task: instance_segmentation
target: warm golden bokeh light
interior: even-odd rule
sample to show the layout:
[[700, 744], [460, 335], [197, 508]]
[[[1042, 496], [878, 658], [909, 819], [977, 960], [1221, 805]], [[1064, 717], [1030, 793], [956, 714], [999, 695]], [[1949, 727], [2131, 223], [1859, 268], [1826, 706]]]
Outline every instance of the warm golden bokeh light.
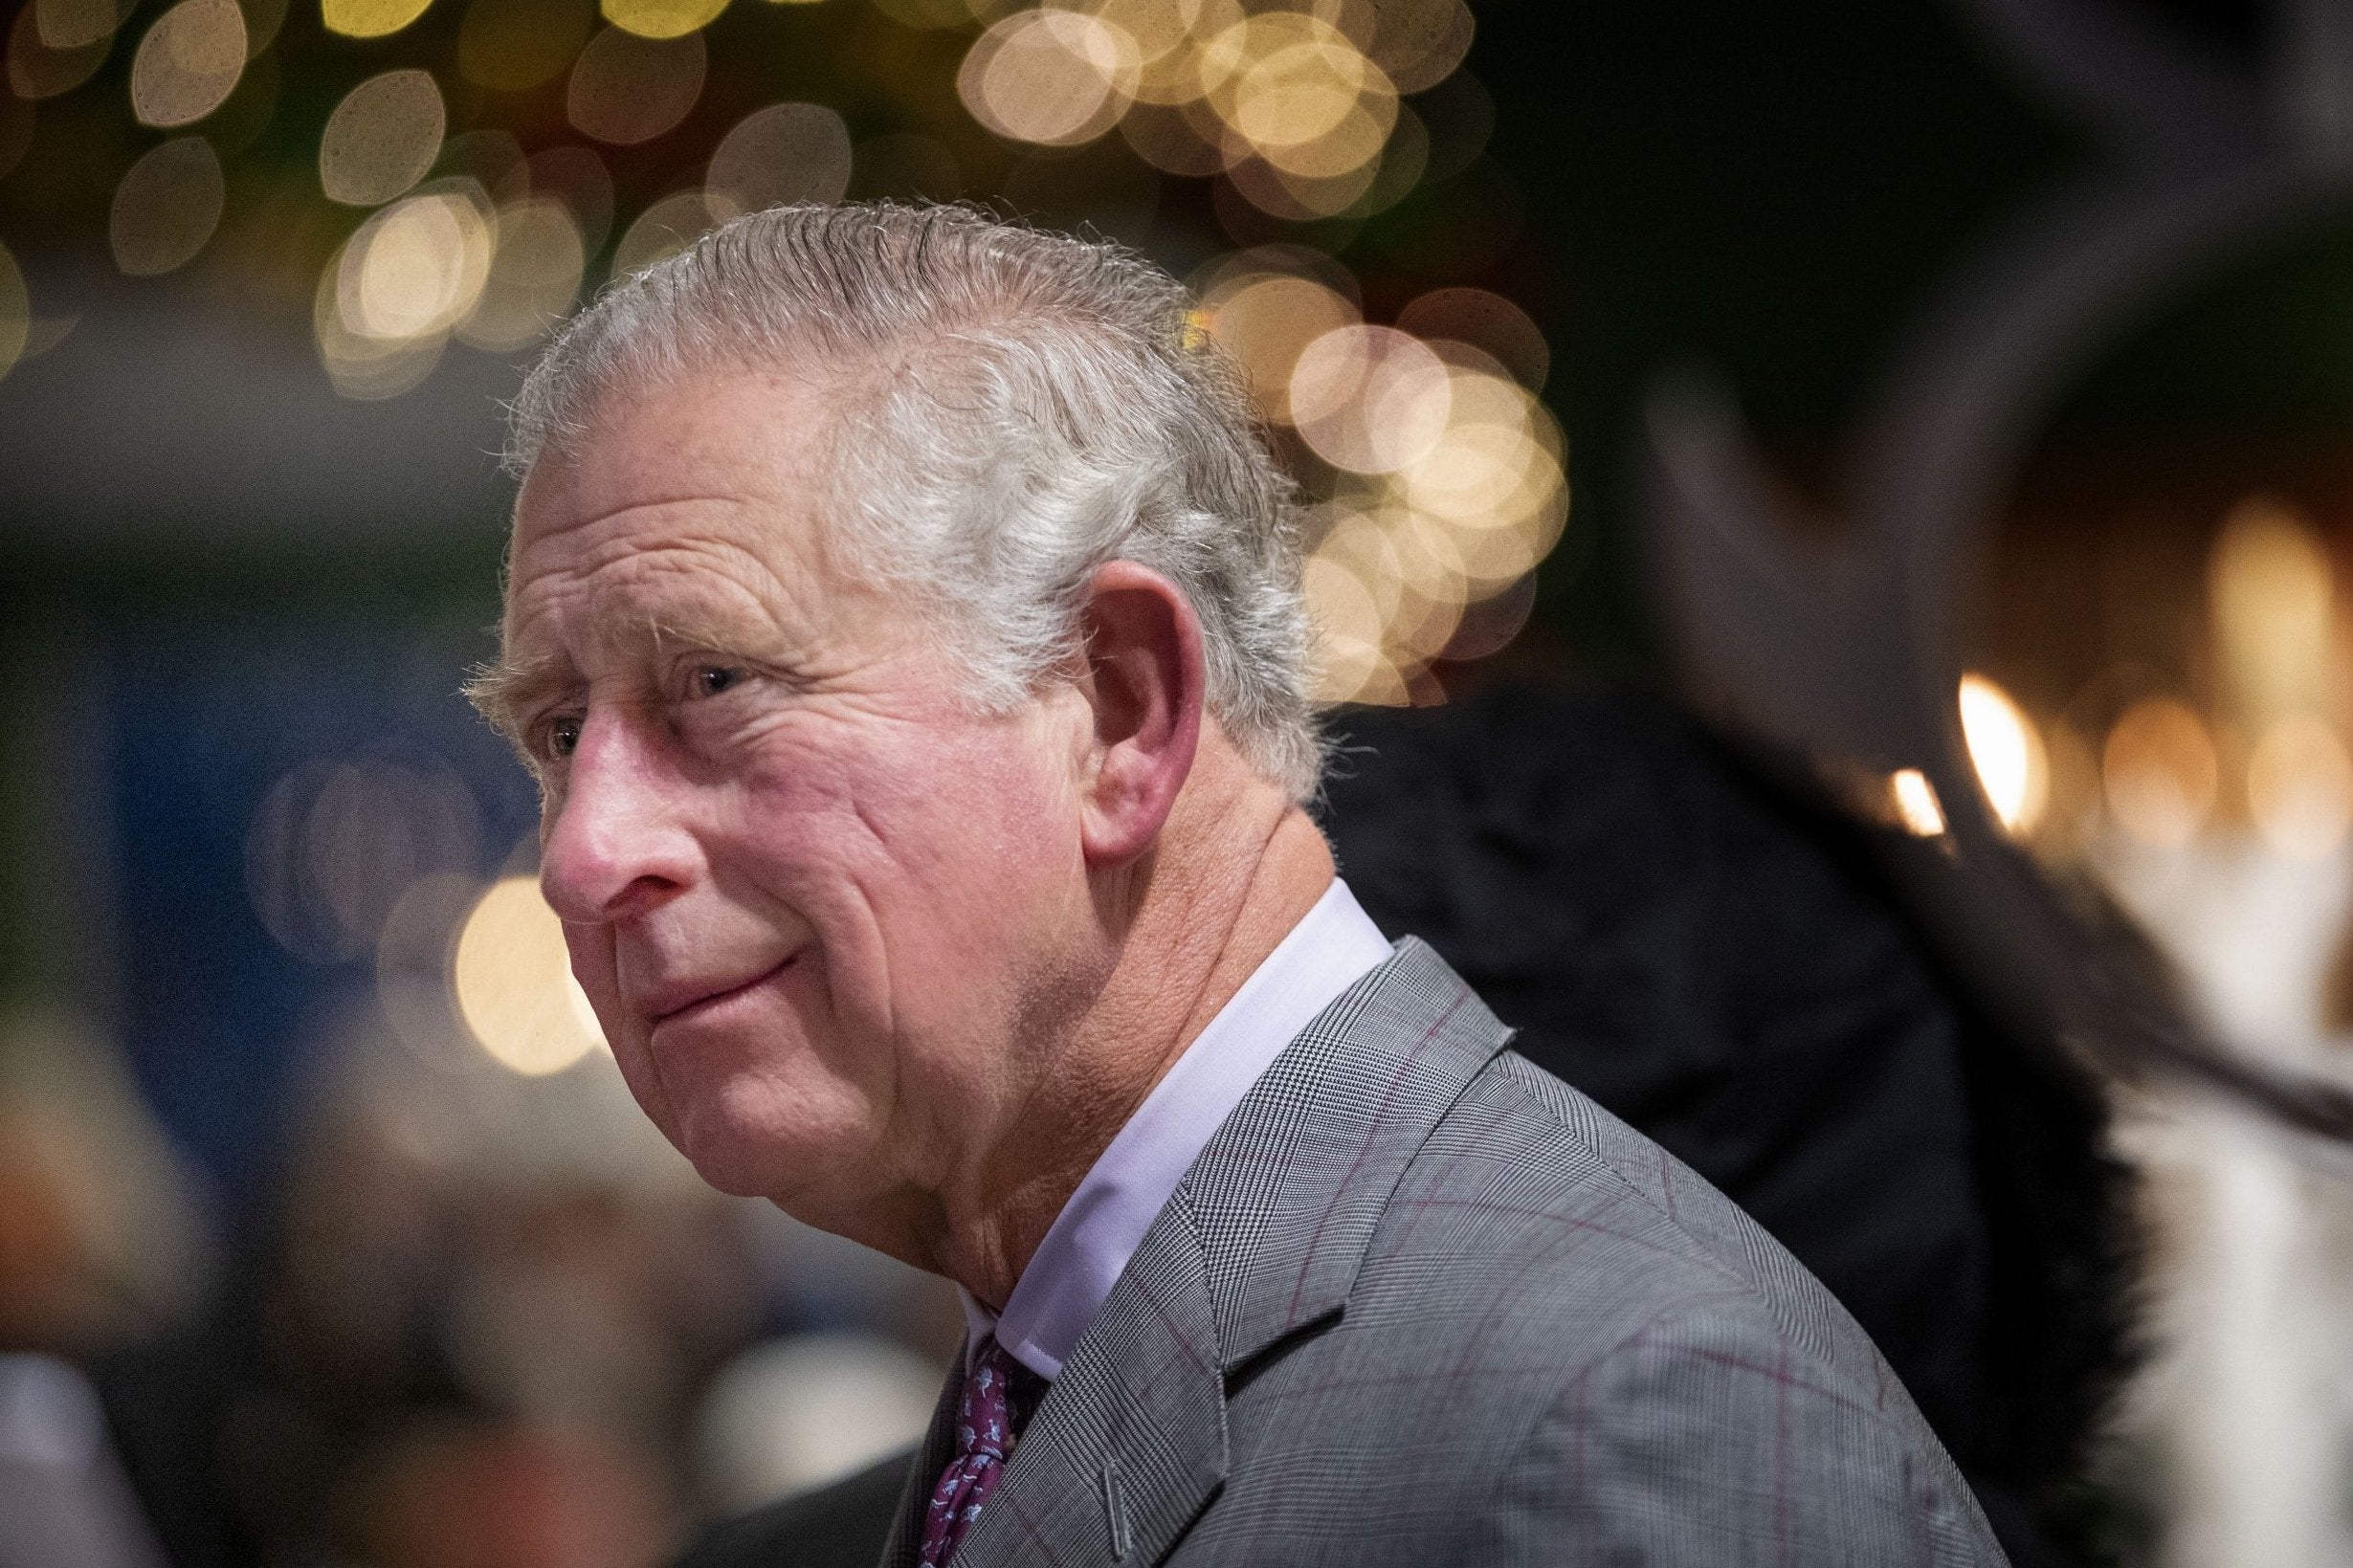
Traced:
[[268, 50], [277, 37], [290, 9], [291, 0], [238, 0], [246, 28], [249, 63]]
[[49, 49], [67, 51], [87, 48], [109, 40], [128, 15], [130, 8], [114, 0], [36, 0], [28, 8], [33, 15], [39, 41]]
[[1965, 745], [1979, 784], [2003, 829], [2017, 837], [2031, 833], [2039, 823], [2048, 801], [2050, 775], [2047, 754], [2038, 728], [2003, 688], [1986, 676], [1972, 673], [1962, 676], [1958, 694], [1959, 714]]
[[1075, 11], [1033, 10], [1018, 11], [987, 30], [968, 52], [956, 78], [959, 95], [975, 119], [1001, 137], [1045, 145], [1073, 146], [1094, 140], [1113, 128], [1134, 99], [1141, 59], [1135, 40], [1123, 30], [1097, 16]]
[[494, 352], [512, 352], [535, 342], [570, 310], [580, 292], [587, 257], [578, 226], [564, 202], [542, 195], [505, 204], [497, 210], [495, 254], [477, 301], [457, 329], [459, 339], [472, 346]]
[[1363, 475], [1390, 474], [1426, 459], [1447, 433], [1453, 390], [1448, 368], [1428, 347], [1408, 334], [1387, 327], [1350, 324], [1321, 335], [1301, 351], [1293, 367], [1288, 401], [1291, 420], [1310, 448], [1337, 468]]
[[327, 31], [356, 38], [374, 38], [397, 33], [421, 17], [433, 0], [322, 0], [322, 20]]
[[612, 177], [596, 152], [582, 146], [558, 146], [534, 154], [498, 185], [496, 194], [501, 202], [513, 202], [534, 194], [563, 201], [579, 229], [584, 252], [593, 257], [610, 234], [616, 198]]
[[200, 253], [217, 229], [225, 205], [225, 179], [218, 158], [203, 136], [189, 136], [166, 142], [149, 150], [125, 172], [115, 192], [110, 212], [109, 242], [119, 269], [126, 275], [152, 276], [175, 270]]
[[2128, 836], [2154, 848], [2174, 849], [2187, 845], [2202, 830], [2214, 807], [2220, 775], [2214, 746], [2202, 720], [2188, 705], [2170, 697], [2149, 697], [2131, 705], [2111, 728], [2100, 758], [2103, 792], [2110, 816]]
[[772, 104], [751, 114], [732, 128], [712, 154], [705, 176], [705, 196], [713, 215], [721, 220], [775, 206], [805, 202], [830, 204], [841, 200], [853, 174], [853, 147], [849, 130], [838, 113], [823, 105], [802, 102]]
[[433, 334], [407, 340], [375, 338], [356, 333], [345, 323], [342, 302], [342, 277], [350, 246], [339, 249], [323, 270], [314, 301], [313, 321], [315, 342], [322, 364], [337, 394], [353, 400], [376, 401], [398, 396], [422, 384], [438, 363], [446, 345], [446, 336]]
[[331, 112], [322, 136], [319, 163], [322, 189], [331, 200], [354, 206], [376, 207], [408, 191], [430, 171], [442, 147], [448, 116], [441, 93], [430, 72], [407, 69], [384, 73], [356, 85]]
[[7, 47], [7, 75], [9, 91], [21, 99], [33, 100], [61, 96], [83, 84], [100, 69], [112, 48], [112, 32], [86, 45], [67, 48], [51, 46], [41, 36], [36, 5], [21, 6], [10, 30]]
[[2337, 733], [2323, 721], [2307, 714], [2282, 718], [2264, 731], [2250, 759], [2247, 784], [2249, 814], [2259, 835], [2270, 848], [2290, 859], [2318, 859], [2340, 848], [2353, 823], [2353, 762]]
[[182, 0], [149, 28], [133, 59], [129, 90], [135, 118], [146, 125], [167, 128], [194, 123], [219, 108], [235, 89], [248, 58], [246, 25], [235, 0]]
[[[1354, 307], [1319, 282], [1241, 268], [1213, 276], [1204, 299], [1209, 327], [1249, 368], [1270, 418], [1291, 425], [1343, 481], [1336, 502], [1311, 512], [1309, 602], [1327, 646], [1321, 700], [1405, 701], [1418, 674], [1436, 660], [1492, 653], [1523, 626], [1534, 596], [1529, 575], [1560, 540], [1568, 512], [1564, 442], [1552, 415], [1483, 351], [1454, 342], [1454, 362], [1406, 331], [1356, 322]], [[1302, 342], [1298, 340], [1311, 301], [1325, 315], [1350, 318]], [[1265, 377], [1288, 361], [1287, 379], [1272, 387]]]
[[1309, 344], [1330, 332], [1357, 322], [1356, 307], [1325, 284], [1299, 276], [1245, 274], [1213, 287], [1203, 301], [1202, 314], [1207, 329], [1243, 367], [1268, 418], [1289, 424], [1291, 383], [1299, 359]]
[[1946, 831], [1946, 823], [1940, 800], [1932, 784], [1920, 769], [1904, 768], [1891, 774], [1887, 783], [1889, 807], [1898, 825], [1916, 837], [1936, 837]]
[[633, 222], [616, 246], [610, 272], [615, 279], [625, 277], [677, 253], [715, 224], [716, 219], [702, 192], [696, 190], [676, 193], [653, 205]]
[[601, 0], [602, 16], [616, 27], [646, 38], [660, 40], [680, 37], [709, 25], [724, 11], [728, 0]]
[[603, 1046], [603, 1036], [588, 1002], [572, 976], [560, 920], [543, 898], [535, 877], [514, 876], [496, 881], [474, 906], [457, 938], [452, 966], [452, 983], [458, 1013], [473, 1037], [495, 1061], [520, 1074], [538, 1077], [566, 1070]]
[[585, 134], [614, 145], [633, 145], [661, 136], [683, 121], [700, 96], [708, 69], [707, 45], [699, 31], [670, 40], [652, 40], [618, 28], [608, 28], [589, 41], [574, 64], [566, 93], [566, 113], [571, 124]]
[[488, 200], [476, 188], [415, 194], [373, 215], [346, 246], [339, 275], [339, 304], [345, 326], [361, 337], [406, 341], [450, 330], [475, 307], [489, 275], [495, 233], [485, 214]]
[[1432, 291], [1410, 302], [1397, 319], [1398, 328], [1431, 342], [1443, 353], [1443, 344], [1459, 343], [1482, 352], [1499, 368], [1532, 392], [1542, 390], [1549, 371], [1550, 350], [1540, 329], [1520, 306], [1487, 289], [1454, 287]]
[[2335, 662], [2332, 656], [2334, 583], [2330, 561], [2309, 518], [2276, 497], [2257, 497], [2241, 503], [2226, 520], [2209, 558], [2209, 593], [2217, 656], [2237, 716], [2254, 725], [2285, 713], [2322, 707]]
[[1475, 35], [1475, 17], [1465, 0], [1384, 0], [1374, 9], [1379, 22], [1369, 51], [1374, 61], [1391, 79], [1399, 93], [1411, 94], [1429, 90], [1454, 74], [1466, 58]]

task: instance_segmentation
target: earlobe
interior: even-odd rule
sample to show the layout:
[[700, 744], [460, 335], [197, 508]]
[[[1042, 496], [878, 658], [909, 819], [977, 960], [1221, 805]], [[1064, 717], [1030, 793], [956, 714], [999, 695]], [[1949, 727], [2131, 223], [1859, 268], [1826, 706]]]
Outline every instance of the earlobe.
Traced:
[[1082, 804], [1083, 850], [1090, 867], [1112, 868], [1133, 861], [1152, 847], [1190, 772], [1198, 743], [1205, 695], [1205, 664], [1198, 619], [1187, 597], [1170, 581], [1132, 562], [1112, 562], [1098, 569], [1090, 584], [1085, 615], [1087, 673], [1082, 684], [1089, 700], [1095, 739]]

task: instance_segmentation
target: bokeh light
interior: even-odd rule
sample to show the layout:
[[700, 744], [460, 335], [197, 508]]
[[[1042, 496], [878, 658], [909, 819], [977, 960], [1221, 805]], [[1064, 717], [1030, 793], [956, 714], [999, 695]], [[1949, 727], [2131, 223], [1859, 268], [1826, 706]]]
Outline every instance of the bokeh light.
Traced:
[[1017, 11], [987, 30], [968, 51], [957, 78], [958, 93], [973, 117], [1001, 137], [1046, 145], [1074, 147], [1109, 132], [1133, 100], [1140, 67], [1136, 41], [1121, 28], [1085, 11], [1048, 9]]
[[259, 58], [277, 39], [286, 17], [292, 0], [239, 0], [240, 10], [244, 17], [249, 63]]
[[34, 0], [30, 7], [41, 43], [54, 50], [72, 50], [85, 48], [110, 39], [129, 14], [129, 7], [115, 0]]
[[728, 0], [602, 0], [602, 15], [616, 27], [649, 39], [674, 39], [698, 31], [715, 21], [724, 11]]
[[577, 146], [560, 146], [534, 153], [495, 188], [500, 202], [516, 201], [535, 193], [563, 201], [578, 227], [585, 254], [595, 255], [610, 232], [617, 198], [611, 176], [601, 158], [591, 149]]
[[705, 178], [705, 197], [712, 214], [721, 220], [777, 205], [809, 202], [829, 204], [839, 201], [849, 188], [853, 171], [853, 148], [849, 130], [838, 113], [823, 105], [802, 102], [773, 104], [750, 114], [728, 132], [712, 154]]
[[210, 143], [200, 135], [167, 141], [149, 150], [125, 172], [116, 190], [110, 213], [109, 241], [118, 268], [126, 275], [148, 276], [170, 272], [200, 254], [217, 229], [225, 204], [225, 182], [221, 165]]
[[372, 951], [389, 912], [412, 884], [429, 875], [471, 871], [480, 852], [480, 813], [470, 791], [446, 766], [428, 762], [379, 759], [321, 763], [295, 769], [271, 787], [250, 825], [246, 841], [247, 886], [255, 912], [281, 946], [312, 962], [340, 962]]
[[629, 229], [615, 247], [610, 275], [618, 280], [678, 253], [717, 221], [701, 190], [690, 190], [673, 194], [650, 207]]
[[2111, 817], [2124, 833], [2147, 846], [2171, 850], [2186, 846], [2201, 831], [2215, 806], [2220, 771], [2213, 741], [2198, 713], [2177, 698], [2156, 696], [2142, 699], [2125, 710], [2108, 733], [2101, 759], [2103, 793]]
[[1390, 474], [1428, 458], [1447, 431], [1453, 390], [1447, 367], [1428, 347], [1407, 333], [1381, 326], [1356, 325], [1335, 328], [1308, 343], [1293, 365], [1288, 400], [1289, 415], [1303, 440], [1332, 466], [1362, 475]]
[[1904, 768], [1891, 773], [1887, 782], [1888, 803], [1894, 821], [1907, 832], [1919, 837], [1936, 837], [1946, 831], [1946, 822], [1939, 797], [1931, 782], [1920, 769]]
[[571, 124], [586, 135], [612, 144], [629, 145], [650, 141], [675, 128], [687, 117], [702, 91], [708, 65], [707, 46], [700, 32], [667, 40], [649, 39], [618, 28], [608, 28], [589, 41], [573, 66], [566, 96], [566, 114]]
[[1549, 373], [1550, 352], [1543, 333], [1521, 307], [1490, 290], [1451, 286], [1424, 294], [1406, 306], [1397, 318], [1397, 327], [1437, 346], [1454, 343], [1480, 351], [1498, 368], [1532, 392], [1542, 391]]
[[561, 1071], [604, 1046], [603, 1034], [571, 972], [560, 920], [546, 903], [534, 876], [510, 876], [491, 884], [470, 913], [455, 942], [451, 978], [459, 1015], [476, 1041], [496, 1061], [517, 1073], [536, 1077]]
[[2330, 672], [2334, 593], [2330, 562], [2309, 519], [2276, 497], [2257, 497], [2241, 503], [2226, 519], [2209, 557], [2209, 587], [2217, 656], [2238, 712], [2256, 722], [2290, 710], [2313, 710], [2325, 701]]
[[322, 133], [319, 161], [322, 188], [331, 200], [354, 206], [376, 206], [401, 195], [428, 174], [440, 151], [447, 126], [447, 110], [438, 86], [429, 72], [414, 69], [387, 72], [356, 85], [332, 111]]
[[83, 46], [55, 47], [42, 37], [36, 4], [20, 7], [10, 30], [7, 46], [7, 75], [9, 90], [19, 99], [33, 100], [62, 96], [88, 81], [102, 66], [111, 49], [114, 34], [110, 33]]
[[2265, 844], [2284, 857], [2302, 860], [2322, 858], [2340, 848], [2353, 823], [2353, 762], [2337, 733], [2323, 721], [2310, 715], [2297, 715], [2276, 721], [2260, 737], [2248, 762], [2247, 794], [2250, 818]]
[[476, 302], [458, 328], [457, 337], [472, 346], [494, 352], [512, 352], [537, 340], [572, 308], [582, 284], [588, 253], [570, 209], [554, 197], [537, 196], [504, 204], [496, 211], [494, 257]]
[[1205, 327], [1242, 366], [1268, 419], [1289, 424], [1292, 379], [1299, 358], [1308, 345], [1330, 332], [1357, 323], [1358, 307], [1323, 282], [1299, 276], [1242, 272], [1212, 287], [1202, 300], [1201, 318]]
[[129, 91], [135, 118], [144, 124], [165, 128], [188, 125], [213, 113], [230, 98], [245, 69], [248, 54], [245, 21], [235, 0], [181, 0], [149, 29], [133, 58]]
[[397, 33], [415, 21], [429, 7], [433, 0], [322, 0], [322, 20], [327, 31], [356, 38], [375, 38]]
[[489, 276], [495, 232], [485, 213], [487, 199], [472, 182], [435, 182], [450, 188], [425, 190], [374, 213], [345, 247], [337, 270], [339, 309], [345, 326], [356, 335], [380, 340], [411, 340], [450, 330], [474, 308]]
[[2001, 827], [2014, 836], [2032, 832], [2041, 820], [2049, 796], [2050, 769], [2044, 745], [2035, 724], [2003, 688], [1986, 676], [1973, 673], [1962, 676], [1957, 700], [1965, 743], [1980, 785]]

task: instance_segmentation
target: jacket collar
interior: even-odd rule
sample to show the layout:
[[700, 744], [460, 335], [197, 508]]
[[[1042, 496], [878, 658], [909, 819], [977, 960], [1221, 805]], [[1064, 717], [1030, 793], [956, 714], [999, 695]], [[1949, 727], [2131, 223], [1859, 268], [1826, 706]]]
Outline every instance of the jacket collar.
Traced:
[[[1226, 1379], [1285, 1336], [1342, 1310], [1399, 1180], [1438, 1119], [1507, 1042], [1508, 1032], [1432, 951], [1411, 938], [1316, 1018], [1256, 1083], [1196, 1159], [1037, 1410], [981, 1516], [958, 1552], [955, 1568], [1000, 1568], [1030, 1561], [1124, 1565], [1159, 1561], [1215, 1492], [1227, 1473]], [[884, 1564], [902, 1568], [917, 1561], [923, 1503], [949, 1456], [961, 1361], [921, 1451]]]

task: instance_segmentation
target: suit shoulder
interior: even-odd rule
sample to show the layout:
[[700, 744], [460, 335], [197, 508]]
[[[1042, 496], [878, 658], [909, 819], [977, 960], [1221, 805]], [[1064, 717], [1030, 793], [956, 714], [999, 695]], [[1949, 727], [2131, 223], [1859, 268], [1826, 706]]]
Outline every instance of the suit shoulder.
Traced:
[[[1588, 1329], [1580, 1341], [1597, 1355], [1656, 1314], [1702, 1305], [1714, 1315], [1755, 1316], [1814, 1358], [1876, 1381], [1886, 1374], [1867, 1337], [1804, 1267], [1701, 1177], [1578, 1091], [1510, 1050], [1497, 1056], [1439, 1120], [1406, 1172], [1374, 1251], [1395, 1262], [1411, 1262], [1441, 1290], [1458, 1291], [1488, 1271], [1516, 1297], [1512, 1312], [1534, 1311], [1537, 1298]], [[1426, 1273], [1427, 1265], [1452, 1258], [1444, 1273]]]

